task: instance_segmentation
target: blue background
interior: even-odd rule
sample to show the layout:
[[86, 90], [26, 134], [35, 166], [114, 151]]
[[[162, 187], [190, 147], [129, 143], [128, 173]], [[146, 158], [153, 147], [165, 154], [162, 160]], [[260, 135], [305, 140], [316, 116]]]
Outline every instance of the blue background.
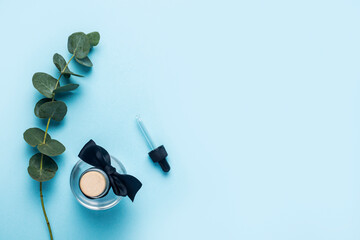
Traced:
[[[60, 169], [55, 178], [44, 185], [45, 202], [55, 239], [67, 239], [182, 240], [186, 239], [309, 240], [328, 239], [347, 240], [360, 239], [360, 154], [359, 150], [360, 90], [360, 2], [355, 0], [248, 1], [232, 0], [215, 1], [209, 0], [47, 1], [0, 1], [1, 45], [0, 144], [0, 239], [49, 239], [41, 209], [38, 184], [27, 175], [28, 160], [34, 152], [22, 139], [23, 132], [30, 127], [45, 125], [33, 115], [33, 106], [41, 96], [32, 86], [31, 78], [35, 72], [42, 71], [58, 76], [51, 57], [57, 52], [69, 59], [66, 45], [68, 36], [75, 31], [91, 32], [95, 30], [101, 32], [101, 42], [89, 56], [95, 65], [89, 72], [71, 62], [71, 70], [86, 75], [71, 81], [82, 84], [78, 90], [64, 98], [70, 108], [65, 120], [59, 124], [51, 123], [50, 134], [64, 143], [68, 149], [63, 156], [56, 158]], [[69, 186], [69, 176], [80, 149], [91, 138], [121, 160], [129, 172], [141, 179], [144, 185], [133, 204], [126, 198], [111, 210], [98, 212], [85, 209], [74, 199]], [[146, 157], [148, 149], [135, 123], [135, 114], [141, 114], [156, 143], [166, 145], [172, 170], [167, 176]]]

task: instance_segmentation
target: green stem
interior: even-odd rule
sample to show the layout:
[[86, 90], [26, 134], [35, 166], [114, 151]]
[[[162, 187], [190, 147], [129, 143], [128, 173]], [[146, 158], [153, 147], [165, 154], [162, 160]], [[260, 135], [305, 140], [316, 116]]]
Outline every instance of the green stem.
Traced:
[[[58, 79], [57, 80], [55, 87], [55, 89], [56, 89], [58, 85], [62, 75], [64, 74], [64, 72], [73, 58], [75, 57], [75, 53], [74, 53], [65, 66], [63, 70], [62, 70], [60, 75]], [[52, 99], [53, 102], [55, 98], [55, 92]]]
[[49, 232], [50, 238], [52, 240], [53, 240], [53, 238], [51, 228], [46, 212], [44, 204], [42, 189], [42, 182], [40, 182], [40, 195], [41, 201], [43, 212], [45, 217]]
[[[58, 87], [59, 83], [59, 82], [61, 78], [64, 73], [64, 72], [73, 58], [74, 58], [75, 55], [72, 55], [72, 56], [67, 63], [64, 68], [61, 72], [59, 78], [58, 78], [55, 86], [55, 90]], [[46, 130], [44, 136], [43, 143], [44, 145], [46, 140], [48, 129], [50, 124], [51, 118], [49, 118], [47, 123]], [[54, 93], [52, 98], [52, 102], [55, 101], [55, 93]]]
[[[50, 238], [52, 240], [53, 240], [53, 238], [51, 228], [46, 212], [43, 198], [42, 187], [42, 182], [40, 182], [40, 195], [42, 207], [45, 219], [48, 227]], [[74, 58], [75, 54], [69, 59], [69, 60], [62, 71], [61, 72], [59, 77], [57, 80], [56, 84], [55, 89], [58, 87], [59, 83], [60, 80], [66, 69], [73, 58]], [[51, 118], [48, 118], [48, 119], [44, 136], [43, 143], [44, 144], [45, 144], [48, 130], [50, 124]], [[40, 168], [40, 172], [41, 172], [43, 164], [43, 154], [41, 154]], [[53, 95], [52, 102], [55, 100], [55, 92]]]

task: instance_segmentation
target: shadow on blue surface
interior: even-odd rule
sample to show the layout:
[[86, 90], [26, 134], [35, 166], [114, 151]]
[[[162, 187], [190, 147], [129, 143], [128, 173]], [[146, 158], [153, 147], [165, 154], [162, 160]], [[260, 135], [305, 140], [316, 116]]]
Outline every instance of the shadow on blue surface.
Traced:
[[[129, 209], [130, 208], [121, 202], [116, 206], [110, 209], [101, 211], [96, 211], [85, 208], [75, 201], [73, 201], [71, 207], [73, 214], [78, 216], [87, 221], [83, 221], [80, 223], [84, 226], [80, 227], [84, 229], [96, 227], [97, 228], [101, 227], [102, 232], [105, 231], [111, 231], [115, 228], [119, 231], [119, 228], [128, 226], [128, 222], [129, 218], [127, 217]], [[120, 201], [125, 201], [128, 199], [123, 199]]]

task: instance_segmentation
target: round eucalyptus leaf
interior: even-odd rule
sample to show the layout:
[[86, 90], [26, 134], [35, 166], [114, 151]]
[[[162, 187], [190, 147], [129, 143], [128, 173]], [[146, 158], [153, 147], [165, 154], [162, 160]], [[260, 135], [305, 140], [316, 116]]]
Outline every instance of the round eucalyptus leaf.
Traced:
[[88, 58], [90, 57], [86, 57], [82, 59], [75, 58], [76, 61], [80, 64], [87, 67], [92, 67], [93, 65], [90, 59]]
[[53, 100], [50, 98], [44, 98], [40, 100], [36, 103], [34, 110], [35, 115], [40, 118], [39, 111], [40, 106], [45, 103], [47, 102], [51, 102]]
[[58, 93], [71, 91], [77, 89], [79, 86], [79, 84], [68, 84], [66, 85], [65, 85], [61, 87], [56, 88], [54, 91], [54, 93]]
[[[33, 147], [43, 143], [45, 132], [39, 128], [29, 128], [24, 132], [23, 137], [26, 142]], [[46, 142], [51, 139], [50, 135], [48, 134], [47, 133]]]
[[40, 153], [37, 153], [31, 157], [29, 162], [28, 171], [29, 175], [35, 180], [39, 182], [43, 182], [47, 181], [51, 179], [55, 176], [56, 172], [58, 169], [58, 167], [55, 161], [51, 158], [47, 156]]
[[68, 68], [64, 70], [64, 69], [66, 65], [66, 60], [60, 55], [61, 54], [55, 53], [53, 57], [53, 63], [54, 63], [56, 67], [60, 72], [62, 71], [66, 72], [64, 71], [68, 70]]
[[91, 47], [89, 39], [84, 32], [76, 32], [69, 36], [68, 41], [68, 48], [69, 52], [75, 55], [75, 57], [79, 58], [80, 59], [85, 58], [88, 54], [90, 50]]
[[39, 72], [34, 74], [32, 79], [33, 85], [39, 92], [48, 98], [52, 98], [53, 94], [53, 90], [55, 89], [57, 81], [58, 80], [54, 78], [50, 75], [45, 73]]
[[67, 107], [65, 103], [61, 101], [50, 101], [52, 102], [47, 102], [42, 104], [39, 108], [39, 117], [42, 118], [51, 118], [55, 120], [56, 121], [62, 121], [65, 116], [67, 112]]
[[47, 141], [46, 142], [45, 144], [41, 144], [37, 146], [38, 150], [42, 153], [48, 156], [56, 156], [61, 154], [66, 150], [64, 145], [59, 142], [59, 141], [52, 139], [51, 139]]
[[64, 77], [68, 78], [72, 75], [80, 77], [84, 77], [82, 75], [76, 74], [71, 71], [70, 70], [68, 66], [67, 66], [65, 70], [66, 63], [67, 64], [65, 60], [60, 54], [56, 53], [53, 57], [53, 61], [57, 69], [61, 72], [63, 72]]
[[91, 46], [97, 46], [100, 40], [100, 34], [97, 32], [92, 32], [88, 34], [87, 35], [87, 36], [89, 39]]

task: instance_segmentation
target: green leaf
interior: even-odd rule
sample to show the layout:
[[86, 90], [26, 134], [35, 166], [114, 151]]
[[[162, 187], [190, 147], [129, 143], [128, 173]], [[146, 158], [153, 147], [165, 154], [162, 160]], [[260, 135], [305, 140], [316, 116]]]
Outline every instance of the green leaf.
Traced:
[[47, 102], [51, 102], [53, 100], [50, 98], [44, 98], [40, 100], [36, 103], [34, 110], [35, 115], [40, 118], [39, 113], [39, 109], [41, 105]]
[[59, 142], [59, 141], [53, 139], [49, 139], [45, 144], [41, 144], [37, 146], [38, 150], [42, 153], [48, 156], [56, 156], [61, 154], [66, 150], [64, 145]]
[[30, 160], [29, 162], [28, 171], [29, 175], [35, 180], [39, 182], [43, 182], [47, 181], [51, 179], [55, 176], [56, 172], [58, 169], [58, 167], [55, 161], [51, 158], [47, 156], [40, 153], [36, 153], [38, 154], [33, 155]]
[[67, 66], [65, 70], [66, 63], [67, 64], [65, 60], [60, 54], [56, 53], [53, 57], [53, 61], [58, 70], [61, 72], [63, 71], [63, 75], [67, 78], [69, 78], [71, 74], [72, 75], [80, 77], [84, 77], [81, 75], [76, 74], [71, 71], [70, 70], [68, 66]]
[[61, 101], [51, 101], [53, 102], [48, 102], [44, 103], [40, 106], [38, 110], [39, 112], [39, 117], [42, 118], [51, 118], [55, 120], [56, 121], [62, 121], [65, 116], [67, 112], [67, 107], [65, 103]]
[[89, 39], [91, 46], [97, 46], [100, 40], [100, 34], [97, 32], [92, 32], [88, 34], [87, 35], [87, 36]]
[[79, 84], [67, 84], [67, 85], [60, 87], [56, 88], [54, 91], [54, 93], [58, 93], [71, 91], [77, 89], [79, 86]]
[[87, 57], [91, 47], [89, 39], [84, 32], [76, 32], [69, 36], [68, 41], [68, 48], [69, 52], [75, 55], [75, 57], [81, 59]]
[[34, 74], [32, 79], [33, 85], [39, 92], [48, 98], [52, 98], [53, 94], [53, 90], [55, 89], [57, 81], [58, 80], [54, 78], [50, 75], [45, 73], [39, 72]]
[[87, 67], [92, 67], [93, 65], [91, 61], [88, 57], [86, 57], [82, 59], [75, 58], [76, 61], [80, 64]]
[[[43, 141], [45, 133], [44, 131], [38, 128], [29, 128], [24, 132], [23, 137], [26, 142], [33, 147], [43, 143]], [[47, 133], [46, 142], [51, 139], [50, 135], [48, 134]]]

